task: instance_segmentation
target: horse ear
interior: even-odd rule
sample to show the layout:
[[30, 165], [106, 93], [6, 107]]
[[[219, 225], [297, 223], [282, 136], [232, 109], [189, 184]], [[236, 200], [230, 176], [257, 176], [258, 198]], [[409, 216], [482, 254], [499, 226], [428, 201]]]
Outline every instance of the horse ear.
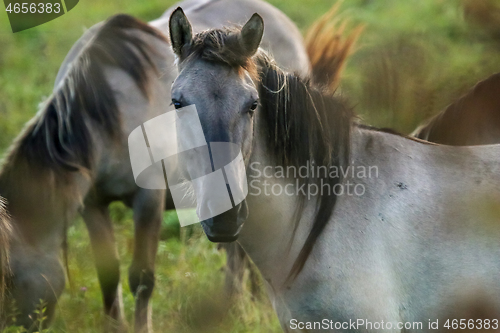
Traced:
[[192, 29], [191, 25], [188, 20], [181, 7], [179, 7], [171, 14], [169, 24], [169, 29], [171, 44], [173, 50], [176, 55], [180, 58], [182, 58], [182, 51], [183, 47], [191, 44], [192, 38]]
[[262, 17], [256, 13], [250, 18], [250, 19], [243, 27], [241, 31], [240, 38], [240, 43], [244, 50], [246, 56], [253, 56], [257, 51], [261, 42], [264, 31], [264, 23]]

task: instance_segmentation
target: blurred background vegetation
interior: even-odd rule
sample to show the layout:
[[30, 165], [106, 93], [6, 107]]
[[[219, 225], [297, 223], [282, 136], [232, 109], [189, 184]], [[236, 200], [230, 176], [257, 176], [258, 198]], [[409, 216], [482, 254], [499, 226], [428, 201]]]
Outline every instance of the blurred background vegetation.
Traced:
[[[345, 0], [339, 13], [339, 19], [348, 20], [351, 29], [362, 23], [365, 28], [347, 65], [342, 80], [340, 92], [346, 95], [365, 123], [382, 127], [391, 127], [406, 134], [412, 131], [421, 121], [438, 112], [465, 92], [478, 81], [500, 70], [500, 2], [494, 0]], [[159, 332], [279, 332], [280, 327], [272, 308], [264, 295], [253, 300], [248, 287], [232, 304], [220, 297], [224, 278], [223, 269], [226, 256], [206, 240], [199, 226], [180, 230], [174, 213], [166, 212], [157, 264], [157, 284], [153, 301], [153, 314], [155, 330]], [[106, 1], [82, 0], [71, 12], [49, 23], [15, 34], [11, 33], [6, 12], [0, 14], [0, 151], [4, 152], [26, 122], [37, 112], [38, 104], [50, 95], [58, 68], [72, 45], [88, 27], [116, 13], [127, 13], [144, 20], [153, 20], [176, 1], [150, 0], [146, 1], [120, 0]], [[69, 231], [70, 283], [59, 304], [58, 316], [51, 332], [99, 332], [102, 316], [102, 303], [86, 231], [81, 221], [76, 221]], [[133, 315], [134, 300], [128, 291], [127, 270], [131, 260], [132, 246], [132, 214], [121, 203], [115, 203], [112, 209], [122, 261], [122, 276], [126, 314], [130, 323]], [[305, 32], [312, 22], [324, 13], [334, 4], [334, 0], [270, 0], [269, 2], [282, 10]]]

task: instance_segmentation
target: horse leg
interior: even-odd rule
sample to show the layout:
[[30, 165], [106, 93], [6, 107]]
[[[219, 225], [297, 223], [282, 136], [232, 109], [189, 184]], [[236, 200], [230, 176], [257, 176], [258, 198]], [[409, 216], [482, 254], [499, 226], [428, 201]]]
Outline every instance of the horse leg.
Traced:
[[82, 215], [88, 230], [95, 261], [99, 281], [103, 297], [105, 313], [109, 319], [106, 323], [106, 332], [112, 331], [117, 332], [127, 332], [127, 326], [124, 318], [120, 282], [119, 260], [115, 242], [113, 228], [107, 205], [91, 205], [87, 204], [83, 210]]
[[151, 314], [149, 307], [149, 300], [152, 294], [155, 282], [154, 271], [155, 260], [159, 238], [159, 234], [165, 202], [165, 191], [161, 190], [141, 190], [135, 197], [133, 203], [135, 231], [134, 244], [134, 254], [132, 263], [129, 270], [129, 283], [131, 290], [134, 295], [136, 300], [135, 317], [135, 332], [143, 333], [152, 331]]

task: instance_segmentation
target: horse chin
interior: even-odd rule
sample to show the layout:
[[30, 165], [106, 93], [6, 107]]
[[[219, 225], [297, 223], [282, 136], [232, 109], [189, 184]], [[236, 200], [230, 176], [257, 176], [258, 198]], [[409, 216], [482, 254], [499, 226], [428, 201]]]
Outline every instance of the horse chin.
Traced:
[[242, 227], [248, 216], [248, 207], [245, 199], [239, 204], [231, 209], [215, 217], [200, 221], [207, 238], [212, 242], [221, 243], [226, 243], [236, 241], [238, 237]]

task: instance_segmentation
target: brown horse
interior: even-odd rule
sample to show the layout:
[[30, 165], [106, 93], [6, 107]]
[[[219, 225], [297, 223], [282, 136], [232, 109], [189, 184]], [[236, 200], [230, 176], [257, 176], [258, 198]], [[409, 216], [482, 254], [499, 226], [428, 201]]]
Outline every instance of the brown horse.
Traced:
[[411, 135], [418, 138], [436, 143], [459, 146], [491, 144], [500, 143], [500, 73], [497, 73], [478, 83], [466, 94], [422, 125], [419, 126]]

